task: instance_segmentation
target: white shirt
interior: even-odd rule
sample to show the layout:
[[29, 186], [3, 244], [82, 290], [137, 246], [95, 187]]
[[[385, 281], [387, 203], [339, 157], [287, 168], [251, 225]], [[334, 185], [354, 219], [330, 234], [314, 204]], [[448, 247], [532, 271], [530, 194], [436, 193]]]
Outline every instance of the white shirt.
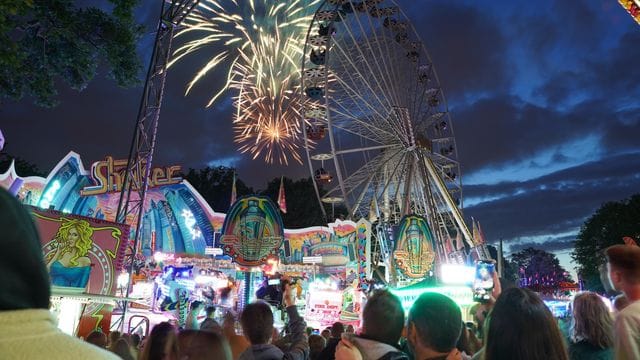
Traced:
[[630, 304], [617, 315], [615, 321], [615, 358], [618, 360], [633, 360], [640, 359], [640, 300]]

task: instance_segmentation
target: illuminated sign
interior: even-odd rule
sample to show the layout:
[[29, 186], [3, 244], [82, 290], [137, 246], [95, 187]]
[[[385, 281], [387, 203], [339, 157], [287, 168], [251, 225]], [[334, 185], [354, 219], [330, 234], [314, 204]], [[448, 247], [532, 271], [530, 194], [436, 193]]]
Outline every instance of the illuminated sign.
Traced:
[[322, 256], [310, 256], [306, 257], [303, 257], [303, 264], [315, 264], [322, 263]]
[[309, 296], [307, 304], [305, 308], [305, 318], [308, 322], [317, 323], [321, 326], [328, 325], [340, 320], [340, 316], [343, 304], [343, 295], [342, 291], [334, 290], [315, 290], [309, 292]]
[[432, 244], [433, 238], [432, 233], [425, 218], [417, 215], [407, 215], [400, 220], [396, 237], [397, 240], [393, 258], [396, 266], [405, 276], [414, 279], [424, 278], [429, 270], [431, 270], [435, 256]]
[[453, 300], [460, 306], [466, 306], [474, 304], [472, 291], [470, 287], [464, 286], [451, 286], [429, 287], [416, 287], [412, 286], [406, 289], [393, 289], [390, 291], [399, 297], [405, 310], [408, 311], [418, 297], [424, 293], [431, 292], [439, 293], [449, 297]]
[[[114, 160], [111, 156], [107, 156], [104, 161], [95, 162], [92, 166], [92, 176], [98, 185], [84, 187], [79, 193], [83, 196], [96, 195], [111, 192], [117, 192], [121, 191], [127, 166], [127, 160]], [[179, 173], [182, 168], [178, 165], [161, 168], [159, 167], [151, 169], [148, 185], [150, 187], [167, 185], [179, 183], [183, 178], [174, 175]], [[135, 184], [141, 183], [140, 179], [141, 175], [138, 171], [134, 171], [134, 180], [132, 184], [133, 190], [137, 190]], [[143, 160], [139, 168], [143, 171], [146, 167], [146, 162]]]
[[251, 196], [242, 198], [236, 201], [225, 218], [220, 241], [224, 252], [232, 258], [235, 263], [244, 266], [256, 266], [266, 264], [269, 257], [276, 257], [284, 237], [284, 231], [281, 218], [277, 209], [270, 198]]
[[205, 255], [215, 255], [213, 256], [223, 255], [223, 250], [220, 248], [210, 247], [206, 247], [205, 250]]

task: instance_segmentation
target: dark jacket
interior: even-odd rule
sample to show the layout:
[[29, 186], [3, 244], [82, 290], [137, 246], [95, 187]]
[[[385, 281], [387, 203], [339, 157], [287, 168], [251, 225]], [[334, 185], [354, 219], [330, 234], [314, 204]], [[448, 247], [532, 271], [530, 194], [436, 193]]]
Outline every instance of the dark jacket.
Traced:
[[578, 342], [569, 344], [569, 355], [571, 360], [609, 360], [614, 358], [613, 348], [602, 349], [593, 345], [585, 340], [583, 340]]
[[335, 352], [340, 341], [340, 339], [338, 338], [331, 337], [328, 341], [326, 346], [320, 353], [317, 358], [319, 360], [334, 360], [335, 358]]
[[50, 285], [48, 272], [44, 262], [42, 249], [38, 232], [32, 218], [27, 209], [5, 190], [0, 187], [0, 249], [0, 271], [2, 275], [0, 295], [0, 311], [30, 309], [49, 309]]
[[289, 326], [291, 346], [288, 351], [284, 352], [272, 344], [260, 344], [251, 346], [240, 355], [239, 360], [279, 360], [283, 359], [290, 360], [303, 360], [308, 359], [309, 353], [309, 345], [304, 332], [306, 327], [306, 323], [298, 313], [296, 306], [292, 306], [285, 308], [289, 317]]

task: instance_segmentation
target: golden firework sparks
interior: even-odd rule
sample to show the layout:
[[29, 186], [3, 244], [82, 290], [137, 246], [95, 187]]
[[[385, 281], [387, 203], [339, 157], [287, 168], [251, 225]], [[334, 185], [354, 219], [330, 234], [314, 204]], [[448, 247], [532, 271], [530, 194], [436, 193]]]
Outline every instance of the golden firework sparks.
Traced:
[[240, 151], [251, 153], [254, 159], [262, 154], [267, 163], [279, 162], [287, 165], [290, 157], [301, 164], [299, 140], [301, 136], [299, 110], [300, 62], [303, 52], [304, 38], [316, 7], [321, 0], [296, 0], [289, 2], [266, 0], [251, 0], [247, 2], [236, 0], [207, 0], [200, 3], [184, 22], [185, 27], [176, 34], [176, 38], [196, 36], [193, 40], [188, 40], [174, 51], [169, 67], [185, 57], [205, 49], [214, 52], [189, 82], [185, 92], [185, 96], [212, 71], [225, 67], [226, 79], [223, 85], [215, 89], [206, 107], [210, 107], [227, 89], [234, 89], [238, 91], [235, 97], [236, 114], [234, 121], [235, 141], [240, 144]]

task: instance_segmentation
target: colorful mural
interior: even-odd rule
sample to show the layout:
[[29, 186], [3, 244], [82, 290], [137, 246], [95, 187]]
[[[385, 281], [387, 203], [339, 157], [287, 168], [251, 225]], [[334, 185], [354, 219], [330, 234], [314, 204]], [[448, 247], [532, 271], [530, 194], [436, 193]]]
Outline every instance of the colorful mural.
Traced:
[[[44, 210], [31, 207], [31, 211], [33, 215], [41, 238], [45, 261], [50, 274], [52, 285], [52, 291], [54, 295], [83, 293], [101, 295], [115, 295], [117, 284], [117, 273], [121, 267], [128, 238], [129, 226], [92, 218], [66, 214], [53, 210]], [[101, 304], [89, 303], [84, 310], [80, 322], [80, 335], [85, 335], [99, 327], [105, 331], [109, 331], [109, 317], [105, 318], [111, 311], [111, 307]]]
[[247, 196], [236, 201], [225, 218], [220, 243], [225, 254], [231, 257], [233, 261], [243, 266], [256, 266], [265, 264], [269, 257], [277, 257], [284, 235], [282, 220], [277, 208], [269, 198], [260, 196]]
[[435, 253], [433, 247], [433, 236], [430, 228], [425, 218], [417, 215], [407, 215], [400, 220], [395, 237], [397, 239], [394, 253], [394, 260], [395, 264], [402, 274], [413, 279], [424, 278], [429, 270], [431, 270], [435, 257]]
[[[346, 221], [336, 220], [336, 222], [329, 224], [329, 227], [315, 227], [293, 230], [285, 230], [285, 239], [280, 254], [280, 261], [286, 264], [293, 263], [303, 263], [303, 257], [322, 257], [322, 265], [326, 267], [339, 266], [344, 266], [357, 260], [357, 250], [358, 244], [357, 240], [358, 225], [352, 221]], [[365, 246], [369, 236], [365, 236], [362, 242]]]

